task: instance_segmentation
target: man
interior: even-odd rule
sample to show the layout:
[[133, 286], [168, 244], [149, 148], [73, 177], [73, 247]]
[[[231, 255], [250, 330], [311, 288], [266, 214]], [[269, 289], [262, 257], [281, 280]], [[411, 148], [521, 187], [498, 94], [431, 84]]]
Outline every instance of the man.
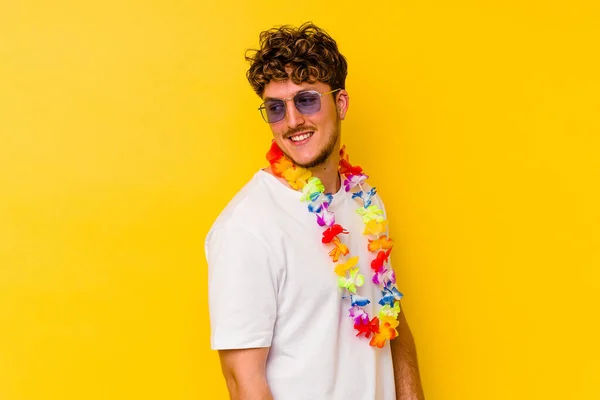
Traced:
[[360, 167], [352, 165], [341, 147], [341, 122], [348, 112], [349, 96], [345, 88], [347, 64], [331, 36], [308, 22], [297, 29], [287, 26], [262, 32], [260, 48], [247, 58], [252, 63], [246, 77], [263, 102], [259, 108], [273, 135], [273, 143], [267, 155], [270, 167], [259, 171], [235, 197], [216, 220], [207, 237], [206, 251], [209, 268], [209, 296], [212, 348], [219, 351], [222, 368], [231, 398], [235, 400], [392, 400], [423, 399], [413, 338], [400, 307], [401, 294], [395, 286], [395, 276], [389, 262], [392, 241], [388, 238], [382, 203]]

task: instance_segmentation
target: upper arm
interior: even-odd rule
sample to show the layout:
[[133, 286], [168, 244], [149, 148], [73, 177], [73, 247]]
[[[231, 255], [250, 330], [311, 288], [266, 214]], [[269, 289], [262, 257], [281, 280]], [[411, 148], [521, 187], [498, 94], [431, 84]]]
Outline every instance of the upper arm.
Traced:
[[263, 400], [272, 399], [266, 378], [266, 361], [268, 356], [269, 348], [252, 348], [250, 349], [222, 350], [219, 351], [221, 366], [231, 398], [232, 399], [252, 399]]
[[211, 331], [211, 348], [218, 350], [265, 348], [270, 346], [277, 312], [278, 274], [276, 267], [272, 261], [272, 251], [255, 235], [244, 228], [229, 224], [221, 227], [209, 234], [206, 244], [206, 253], [209, 269], [209, 304]]
[[252, 349], [219, 350], [219, 355], [222, 369], [225, 376], [234, 376], [240, 380], [246, 380], [254, 378], [264, 378], [265, 374], [266, 361], [268, 356], [269, 348], [250, 348]]

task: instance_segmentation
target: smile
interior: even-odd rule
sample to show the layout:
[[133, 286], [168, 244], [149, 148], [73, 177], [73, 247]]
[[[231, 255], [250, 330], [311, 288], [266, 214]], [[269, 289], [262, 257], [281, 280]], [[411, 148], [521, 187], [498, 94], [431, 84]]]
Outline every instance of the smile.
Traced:
[[313, 136], [314, 132], [307, 132], [302, 134], [289, 137], [289, 139], [295, 143], [298, 143], [303, 142], [307, 140], [311, 137]]

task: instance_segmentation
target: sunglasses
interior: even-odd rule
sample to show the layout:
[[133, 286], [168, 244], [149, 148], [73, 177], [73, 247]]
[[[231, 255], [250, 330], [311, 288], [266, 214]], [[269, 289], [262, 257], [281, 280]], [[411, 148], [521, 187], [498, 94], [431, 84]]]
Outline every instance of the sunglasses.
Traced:
[[317, 113], [321, 108], [321, 96], [339, 91], [342, 88], [340, 88], [327, 92], [321, 93], [313, 90], [303, 91], [298, 93], [293, 97], [282, 99], [269, 99], [262, 103], [259, 109], [264, 120], [268, 123], [273, 123], [278, 122], [284, 119], [286, 114], [286, 104], [288, 100], [293, 100], [295, 107], [301, 114], [306, 115]]

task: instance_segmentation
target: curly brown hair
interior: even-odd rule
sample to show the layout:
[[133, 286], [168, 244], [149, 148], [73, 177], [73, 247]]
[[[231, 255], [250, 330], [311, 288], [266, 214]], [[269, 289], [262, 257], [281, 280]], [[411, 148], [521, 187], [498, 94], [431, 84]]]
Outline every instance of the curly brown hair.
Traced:
[[[330, 85], [332, 89], [345, 89], [345, 81], [347, 74], [347, 62], [345, 58], [339, 51], [335, 40], [323, 30], [312, 23], [308, 21], [297, 28], [286, 25], [261, 32], [260, 37], [260, 49], [247, 50], [245, 59], [251, 63], [246, 75], [249, 82], [257, 94], [262, 97], [265, 87], [271, 80], [280, 81], [290, 79], [296, 84], [319, 81]], [[285, 69], [290, 69], [290, 75]]]

